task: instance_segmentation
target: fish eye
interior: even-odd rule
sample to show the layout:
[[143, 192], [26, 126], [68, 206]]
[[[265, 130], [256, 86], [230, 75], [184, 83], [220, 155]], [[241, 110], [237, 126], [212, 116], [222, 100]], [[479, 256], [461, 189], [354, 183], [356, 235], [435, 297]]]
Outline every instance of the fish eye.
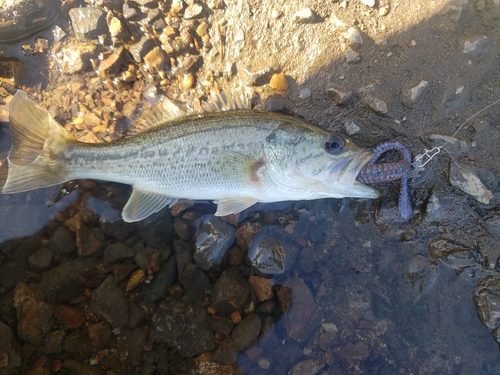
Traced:
[[335, 135], [329, 138], [325, 143], [325, 148], [327, 152], [333, 155], [334, 155], [338, 154], [343, 151], [345, 144], [344, 140], [340, 137]]

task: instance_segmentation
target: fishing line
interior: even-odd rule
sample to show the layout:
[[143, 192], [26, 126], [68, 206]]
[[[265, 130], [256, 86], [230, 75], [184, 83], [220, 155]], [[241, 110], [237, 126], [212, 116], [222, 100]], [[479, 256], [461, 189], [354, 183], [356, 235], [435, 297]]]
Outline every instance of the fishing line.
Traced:
[[411, 166], [416, 167], [424, 167], [428, 163], [444, 149], [448, 153], [455, 164], [459, 166], [449, 151], [444, 147], [452, 141], [459, 132], [468, 122], [481, 113], [486, 110], [500, 102], [500, 98], [494, 102], [488, 105], [468, 118], [465, 122], [463, 122], [453, 135], [446, 140], [442, 145], [434, 147], [431, 149], [424, 149], [424, 153], [417, 157]]

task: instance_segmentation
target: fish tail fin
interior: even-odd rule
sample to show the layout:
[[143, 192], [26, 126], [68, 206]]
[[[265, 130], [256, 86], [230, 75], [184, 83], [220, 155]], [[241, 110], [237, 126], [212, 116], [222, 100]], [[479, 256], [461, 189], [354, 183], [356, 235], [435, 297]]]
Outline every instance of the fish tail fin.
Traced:
[[67, 180], [67, 171], [58, 161], [58, 155], [67, 149], [69, 142], [74, 141], [74, 137], [55, 121], [46, 110], [30, 99], [26, 93], [18, 90], [11, 101], [9, 109], [9, 119], [11, 131], [12, 145], [7, 158], [7, 170], [0, 173], [0, 183], [4, 182], [1, 193], [16, 193], [54, 185], [58, 184]]

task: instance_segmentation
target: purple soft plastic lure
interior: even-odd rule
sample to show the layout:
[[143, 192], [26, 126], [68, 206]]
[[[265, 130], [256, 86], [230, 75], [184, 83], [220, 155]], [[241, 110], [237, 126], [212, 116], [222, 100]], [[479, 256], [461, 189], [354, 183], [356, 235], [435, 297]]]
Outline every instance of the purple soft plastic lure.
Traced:
[[[374, 148], [373, 151], [375, 154], [374, 158], [365, 165], [357, 177], [357, 181], [364, 183], [372, 183], [383, 182], [401, 179], [401, 188], [398, 206], [402, 217], [406, 219], [410, 218], [413, 212], [411, 200], [408, 187], [407, 174], [411, 166], [411, 155], [407, 148], [398, 142], [385, 142]], [[375, 164], [382, 154], [390, 150], [398, 150], [402, 155], [404, 159], [398, 162]]]

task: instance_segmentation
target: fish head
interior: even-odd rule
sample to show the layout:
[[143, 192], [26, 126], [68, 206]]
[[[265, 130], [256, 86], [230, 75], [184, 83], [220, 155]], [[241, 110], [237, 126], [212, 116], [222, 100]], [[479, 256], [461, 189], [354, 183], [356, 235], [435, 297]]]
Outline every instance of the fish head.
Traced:
[[356, 177], [366, 163], [374, 157], [373, 151], [359, 147], [349, 138], [306, 123], [284, 122], [271, 134], [267, 137], [263, 149], [270, 176], [275, 184], [286, 190], [297, 199], [312, 199], [328, 197], [346, 197], [375, 198], [379, 196], [378, 191], [357, 181]]

